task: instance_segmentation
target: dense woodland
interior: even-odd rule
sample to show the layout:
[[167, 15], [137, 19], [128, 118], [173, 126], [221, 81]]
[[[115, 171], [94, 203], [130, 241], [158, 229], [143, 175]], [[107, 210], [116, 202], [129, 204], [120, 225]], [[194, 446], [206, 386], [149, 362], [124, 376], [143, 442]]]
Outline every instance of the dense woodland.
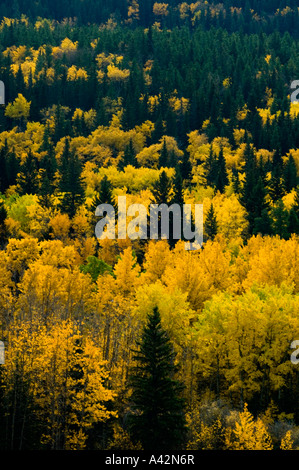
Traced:
[[[14, 1], [0, 3], [0, 79], [5, 83], [5, 103], [0, 108], [0, 337], [5, 345], [5, 364], [0, 366], [0, 448], [14, 450], [149, 449], [285, 449], [299, 449], [299, 368], [290, 361], [291, 343], [299, 338], [299, 104], [290, 102], [291, 83], [299, 78], [299, 11], [296, 0], [228, 0], [219, 3], [139, 0]], [[182, 240], [96, 240], [96, 207], [104, 202], [115, 206], [118, 195], [126, 195], [128, 203], [204, 204], [204, 245], [200, 251], [186, 251]]]

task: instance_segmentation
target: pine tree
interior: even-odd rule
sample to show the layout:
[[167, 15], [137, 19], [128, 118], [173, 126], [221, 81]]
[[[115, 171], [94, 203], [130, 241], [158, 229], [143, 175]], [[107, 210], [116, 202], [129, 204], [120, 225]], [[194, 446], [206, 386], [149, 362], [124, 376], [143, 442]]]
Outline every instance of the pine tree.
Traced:
[[18, 178], [18, 183], [21, 189], [21, 194], [36, 194], [38, 190], [38, 163], [37, 158], [33, 155], [30, 149], [21, 167], [21, 171]]
[[137, 168], [138, 164], [136, 157], [136, 152], [135, 152], [132, 140], [131, 138], [129, 144], [125, 147], [124, 154], [120, 161], [118, 165], [118, 170], [123, 171], [126, 166], [131, 165]]
[[159, 166], [160, 168], [165, 167], [163, 168], [168, 167], [168, 162], [169, 158], [168, 151], [166, 143], [166, 139], [164, 137], [163, 141], [163, 145], [160, 153], [159, 162]]
[[210, 145], [209, 155], [208, 156], [203, 165], [204, 167], [204, 172], [206, 180], [206, 185], [209, 186], [214, 186], [216, 177], [216, 159], [215, 155], [213, 151], [212, 145]]
[[241, 192], [241, 203], [247, 211], [247, 217], [249, 224], [249, 234], [258, 233], [267, 234], [270, 230], [270, 222], [267, 216], [268, 205], [266, 201], [266, 190], [264, 182], [264, 175], [262, 166], [257, 164], [256, 158], [253, 150], [247, 141], [244, 157], [245, 157], [245, 180]]
[[94, 196], [92, 202], [90, 209], [91, 213], [91, 222], [94, 227], [99, 219], [95, 215], [97, 207], [103, 204], [108, 204], [114, 207], [115, 211], [115, 214], [117, 214], [117, 208], [113, 206], [115, 205], [112, 185], [106, 174], [101, 181], [99, 187]]
[[288, 161], [285, 166], [283, 175], [284, 179], [284, 185], [287, 192], [291, 192], [296, 187], [298, 183], [297, 170], [294, 158], [292, 155], [290, 155]]
[[175, 175], [173, 181], [173, 187], [174, 195], [172, 199], [172, 203], [174, 203], [179, 204], [182, 209], [184, 202], [184, 193], [183, 180], [180, 169], [179, 165], [176, 165], [175, 170]]
[[191, 182], [192, 176], [192, 167], [188, 153], [185, 150], [182, 161], [180, 165], [180, 170], [183, 180], [187, 185]]
[[296, 188], [295, 192], [294, 201], [293, 209], [295, 212], [295, 213], [299, 220], [299, 184]]
[[167, 204], [169, 201], [171, 186], [171, 181], [164, 170], [160, 174], [159, 178], [154, 185], [152, 192], [155, 199], [156, 204], [160, 205], [161, 204]]
[[273, 234], [272, 225], [272, 221], [267, 208], [263, 208], [261, 212], [261, 215], [254, 218], [252, 228], [252, 234], [255, 235], [261, 234], [264, 235], [269, 235]]
[[279, 166], [275, 166], [272, 171], [271, 174], [271, 178], [268, 187], [268, 192], [271, 198], [274, 203], [281, 199], [285, 194], [285, 187], [281, 169]]
[[55, 188], [54, 180], [57, 169], [57, 162], [55, 156], [54, 148], [49, 135], [49, 129], [47, 125], [44, 134], [43, 143], [40, 150], [44, 152], [43, 156], [40, 163], [40, 175], [39, 196], [41, 204], [49, 208], [51, 197]]
[[7, 183], [8, 187], [12, 185], [16, 184], [16, 182], [17, 176], [20, 170], [20, 164], [18, 159], [15, 153], [14, 149], [8, 153], [6, 160], [7, 162], [6, 168], [7, 172]]
[[239, 175], [239, 171], [235, 168], [233, 168], [232, 171], [232, 185], [234, 193], [237, 195], [240, 193], [241, 189], [240, 179]]
[[7, 170], [7, 162], [8, 152], [7, 139], [5, 139], [4, 146], [1, 148], [0, 153], [0, 193], [4, 193], [8, 187]]
[[98, 190], [95, 197], [97, 206], [103, 204], [107, 204], [114, 205], [113, 188], [111, 183], [107, 176], [104, 176], [100, 183]]
[[141, 341], [137, 343], [139, 349], [135, 357], [137, 364], [132, 371], [130, 378], [132, 389], [132, 407], [135, 412], [130, 415], [130, 431], [134, 440], [141, 442], [143, 450], [168, 451], [182, 448], [185, 438], [186, 427], [184, 413], [184, 402], [180, 395], [182, 391], [182, 385], [173, 378], [177, 368], [173, 365], [175, 357], [172, 345], [167, 334], [162, 328], [160, 314], [156, 307], [148, 317], [148, 322], [143, 331]]
[[205, 224], [205, 229], [206, 235], [208, 240], [214, 240], [214, 239], [217, 234], [218, 230], [218, 226], [217, 219], [214, 209], [213, 203], [212, 203], [207, 214]]
[[223, 193], [229, 181], [226, 167], [226, 163], [223, 151], [221, 147], [219, 154], [219, 155], [216, 161], [216, 170], [215, 185], [216, 189], [221, 193]]
[[[184, 192], [183, 181], [179, 165], [176, 165], [175, 171], [175, 175], [173, 179], [173, 195], [171, 199], [170, 204], [176, 204], [180, 207], [181, 213], [180, 225], [181, 239], [183, 238], [183, 233], [184, 221], [183, 210], [185, 201], [184, 200]], [[171, 247], [174, 247], [178, 240], [173, 237], [174, 221], [172, 214], [170, 212], [170, 216], [169, 223], [170, 224], [169, 231], [169, 243]]]
[[298, 218], [294, 209], [295, 208], [292, 208], [289, 213], [288, 221], [288, 225], [287, 230], [290, 235], [295, 234], [299, 235], [299, 218]]
[[288, 231], [289, 225], [289, 214], [284, 205], [282, 200], [280, 199], [272, 210], [271, 212], [272, 218], [272, 226], [274, 234], [279, 236], [284, 239], [288, 239], [290, 235]]
[[84, 190], [81, 181], [81, 170], [82, 172], [81, 164], [78, 157], [75, 153], [70, 151], [69, 142], [68, 137], [65, 142], [64, 150], [61, 158], [61, 162], [59, 170], [61, 177], [59, 185], [59, 189], [63, 195], [61, 203], [61, 207], [62, 211], [68, 214], [71, 219], [74, 216], [79, 205], [83, 202]]

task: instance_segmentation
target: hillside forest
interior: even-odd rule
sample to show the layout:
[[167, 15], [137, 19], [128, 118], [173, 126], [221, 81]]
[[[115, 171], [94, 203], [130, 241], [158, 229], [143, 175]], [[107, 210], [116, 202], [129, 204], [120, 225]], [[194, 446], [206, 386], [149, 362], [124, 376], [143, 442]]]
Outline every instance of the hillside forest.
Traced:
[[[0, 78], [5, 86], [5, 104], [0, 106], [0, 340], [5, 344], [5, 363], [0, 366], [0, 450], [9, 450], [255, 450], [294, 450], [299, 448], [299, 366], [291, 361], [292, 342], [299, 339], [299, 105], [291, 99], [293, 80], [299, 80], [299, 11], [296, 0], [239, 0], [183, 2], [176, 0], [161, 3], [150, 0], [104, 0], [40, 1], [17, 0], [0, 2]], [[96, 239], [96, 209], [101, 203], [116, 206], [118, 196], [126, 196], [128, 204], [204, 204], [204, 243], [200, 250], [185, 251], [184, 240]]]

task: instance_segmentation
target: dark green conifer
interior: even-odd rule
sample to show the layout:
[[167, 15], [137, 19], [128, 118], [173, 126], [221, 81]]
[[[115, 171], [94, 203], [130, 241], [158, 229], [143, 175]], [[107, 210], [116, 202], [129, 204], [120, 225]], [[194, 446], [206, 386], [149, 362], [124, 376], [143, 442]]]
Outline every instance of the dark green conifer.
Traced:
[[181, 449], [185, 442], [186, 426], [184, 412], [184, 402], [181, 397], [182, 385], [175, 378], [176, 368], [174, 364], [175, 355], [168, 335], [162, 327], [160, 313], [156, 307], [152, 314], [148, 315], [148, 322], [144, 328], [140, 342], [137, 342], [138, 350], [135, 354], [136, 366], [132, 371], [130, 378], [130, 383], [132, 387], [132, 413], [129, 420], [131, 433], [134, 440], [141, 442], [143, 450], [168, 451]]

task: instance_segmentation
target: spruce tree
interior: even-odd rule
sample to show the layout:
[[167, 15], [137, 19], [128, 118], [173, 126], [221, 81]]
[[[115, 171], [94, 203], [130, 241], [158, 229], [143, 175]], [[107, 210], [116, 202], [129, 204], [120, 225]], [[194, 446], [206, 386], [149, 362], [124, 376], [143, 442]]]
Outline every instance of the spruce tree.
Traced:
[[159, 166], [160, 168], [165, 167], [163, 168], [168, 167], [168, 162], [169, 158], [168, 151], [166, 143], [166, 139], [164, 137], [163, 142], [162, 148], [161, 150], [159, 160]]
[[130, 383], [132, 387], [132, 394], [131, 398], [133, 413], [129, 416], [130, 431], [134, 440], [141, 443], [144, 450], [165, 451], [177, 450], [181, 449], [185, 441], [186, 424], [184, 414], [184, 400], [180, 397], [183, 387], [174, 377], [176, 370], [174, 363], [175, 356], [171, 342], [166, 332], [161, 325], [161, 319], [159, 311], [156, 307], [152, 314], [148, 315], [148, 321], [143, 330], [141, 341], [136, 344], [140, 347], [134, 358], [138, 364], [133, 368], [130, 378]]
[[212, 203], [207, 214], [205, 224], [205, 232], [208, 240], [212, 240], [213, 241], [218, 231], [218, 225], [213, 203]]
[[66, 138], [64, 150], [61, 159], [60, 167], [59, 169], [61, 177], [59, 185], [59, 188], [62, 194], [61, 209], [72, 218], [75, 214], [78, 207], [83, 201], [84, 195], [84, 190], [81, 181], [81, 174], [82, 168], [78, 156], [73, 152], [71, 152], [69, 145], [69, 139]]
[[192, 167], [188, 153], [185, 150], [184, 153], [181, 164], [180, 165], [180, 171], [183, 179], [185, 183], [185, 185], [187, 185], [191, 182], [192, 176]]
[[14, 148], [8, 153], [6, 157], [7, 165], [6, 164], [7, 178], [7, 185], [8, 187], [12, 185], [16, 184], [16, 182], [17, 176], [20, 170], [20, 163], [15, 153]]
[[[184, 192], [183, 181], [179, 165], [176, 165], [175, 171], [175, 175], [173, 179], [173, 195], [171, 199], [170, 204], [176, 204], [180, 207], [181, 213], [180, 225], [181, 239], [183, 238], [184, 216]], [[174, 224], [174, 220], [171, 212], [169, 221], [170, 225], [169, 235], [170, 234], [169, 241], [170, 247], [174, 247], [178, 240], [173, 236]]]
[[294, 201], [293, 209], [299, 220], [299, 184], [296, 188], [295, 192]]
[[42, 205], [46, 207], [50, 207], [51, 197], [55, 188], [54, 180], [57, 169], [57, 163], [54, 148], [52, 143], [50, 139], [48, 125], [45, 130], [44, 135], [43, 143], [40, 150], [44, 152], [43, 156], [40, 163], [40, 175], [39, 194], [39, 198]]
[[7, 141], [5, 138], [5, 142], [3, 147], [1, 148], [0, 153], [0, 193], [4, 193], [8, 187], [7, 170], [7, 160], [8, 152]]
[[206, 178], [206, 185], [209, 186], [214, 186], [216, 177], [216, 159], [215, 155], [213, 151], [212, 145], [210, 145], [209, 155], [208, 156], [203, 165], [205, 178]]
[[289, 230], [288, 232], [289, 224], [289, 214], [284, 205], [283, 201], [280, 199], [272, 210], [271, 212], [272, 220], [272, 226], [274, 234], [279, 236], [284, 239], [288, 239], [290, 235]]
[[271, 173], [271, 178], [268, 185], [268, 192], [273, 202], [274, 203], [281, 199], [285, 194], [285, 188], [284, 181], [282, 176], [282, 172], [279, 166], [275, 166], [277, 167], [274, 167]]
[[131, 138], [129, 143], [125, 148], [123, 157], [120, 160], [118, 167], [119, 170], [122, 171], [124, 170], [126, 166], [131, 165], [135, 167], [137, 167], [138, 166], [136, 156], [132, 140]]
[[249, 224], [249, 234], [251, 235], [256, 232], [266, 234], [271, 230], [269, 221], [267, 216], [268, 205], [266, 201], [266, 190], [264, 180], [264, 170], [260, 164], [258, 166], [254, 152], [249, 143], [247, 142], [244, 155], [245, 159], [245, 178], [241, 192], [241, 197], [240, 201], [246, 210], [247, 212], [247, 217]]
[[21, 193], [22, 195], [27, 194], [36, 194], [38, 190], [38, 163], [37, 158], [33, 155], [30, 149], [21, 167], [21, 171], [18, 177], [18, 183], [20, 187]]
[[164, 170], [163, 170], [160, 175], [158, 180], [154, 184], [152, 192], [155, 199], [156, 204], [160, 205], [161, 204], [167, 204], [169, 201], [171, 186], [171, 181]]
[[294, 158], [292, 155], [290, 155], [288, 161], [285, 166], [284, 169], [284, 175], [283, 173], [284, 181], [284, 185], [287, 192], [291, 192], [296, 187], [298, 183], [297, 170]]
[[239, 171], [235, 168], [233, 168], [232, 171], [232, 185], [234, 193], [237, 195], [240, 193], [241, 189], [240, 179], [239, 175]]
[[107, 204], [114, 205], [114, 201], [112, 184], [111, 183], [107, 176], [104, 176], [99, 185], [98, 190], [94, 199], [94, 204], [96, 204], [96, 208], [99, 205], [103, 204]]
[[289, 212], [288, 223], [288, 225], [287, 230], [290, 235], [295, 234], [299, 235], [299, 218], [298, 218], [294, 209], [293, 207]]
[[94, 227], [99, 220], [95, 214], [97, 207], [104, 204], [108, 204], [114, 207], [115, 211], [115, 215], [117, 215], [117, 208], [113, 206], [115, 205], [112, 185], [109, 179], [105, 176], [101, 181], [99, 186], [96, 191], [94, 196], [92, 202], [90, 209], [91, 213], [91, 223]]
[[217, 189], [220, 193], [224, 193], [225, 187], [228, 185], [229, 181], [226, 167], [226, 163], [223, 151], [221, 147], [219, 154], [219, 155], [216, 161], [216, 170], [215, 183], [216, 191]]

